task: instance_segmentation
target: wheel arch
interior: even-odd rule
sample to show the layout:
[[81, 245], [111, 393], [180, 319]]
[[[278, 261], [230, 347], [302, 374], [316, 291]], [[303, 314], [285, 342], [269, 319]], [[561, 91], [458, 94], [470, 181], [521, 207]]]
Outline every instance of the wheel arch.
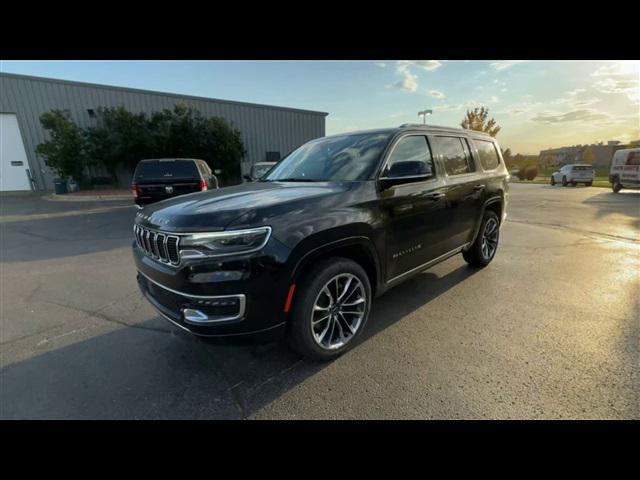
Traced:
[[290, 284], [295, 284], [306, 270], [317, 261], [327, 257], [336, 256], [347, 258], [361, 265], [367, 274], [371, 286], [374, 297], [379, 288], [381, 276], [381, 266], [379, 256], [373, 242], [369, 237], [360, 235], [356, 235], [328, 242], [308, 251], [297, 260], [292, 270], [290, 280]]
[[503, 220], [504, 206], [504, 199], [500, 196], [495, 196], [486, 200], [483, 205], [472, 239], [469, 245], [473, 245], [479, 233], [482, 224], [482, 220], [486, 211], [489, 210], [493, 211], [498, 217], [501, 225]]

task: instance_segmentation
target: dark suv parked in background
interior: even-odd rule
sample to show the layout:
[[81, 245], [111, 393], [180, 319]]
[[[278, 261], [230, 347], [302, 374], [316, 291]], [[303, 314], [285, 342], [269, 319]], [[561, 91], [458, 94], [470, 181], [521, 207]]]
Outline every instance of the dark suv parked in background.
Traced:
[[218, 188], [218, 181], [205, 161], [198, 159], [147, 159], [139, 162], [134, 173], [131, 188], [136, 205], [140, 206], [177, 196], [189, 193], [204, 191]]
[[508, 174], [496, 140], [482, 132], [418, 125], [405, 125], [395, 128], [336, 135], [311, 141], [291, 153], [259, 181], [171, 200], [137, 213], [133, 250], [141, 291], [164, 317], [182, 329], [205, 336], [284, 333], [292, 348], [315, 360], [329, 360], [351, 348], [365, 328], [373, 298], [419, 272], [460, 252], [472, 267], [486, 267], [497, 251], [500, 228], [506, 217], [508, 194]]

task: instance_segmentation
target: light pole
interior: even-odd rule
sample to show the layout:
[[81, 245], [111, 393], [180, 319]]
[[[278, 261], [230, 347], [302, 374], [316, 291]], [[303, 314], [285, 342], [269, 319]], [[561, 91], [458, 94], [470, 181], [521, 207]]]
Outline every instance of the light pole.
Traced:
[[423, 124], [426, 124], [426, 117], [427, 115], [431, 115], [433, 113], [431, 109], [426, 109], [428, 110], [425, 110], [418, 112], [418, 116], [422, 116], [423, 120]]

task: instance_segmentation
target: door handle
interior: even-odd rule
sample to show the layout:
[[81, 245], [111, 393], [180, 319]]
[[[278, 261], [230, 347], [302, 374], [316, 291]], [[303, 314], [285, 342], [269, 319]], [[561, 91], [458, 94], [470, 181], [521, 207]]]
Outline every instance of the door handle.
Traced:
[[484, 185], [476, 185], [474, 188], [475, 191], [481, 191], [485, 189], [487, 187]]
[[426, 196], [431, 200], [436, 201], [444, 197], [446, 195], [443, 193], [433, 193]]

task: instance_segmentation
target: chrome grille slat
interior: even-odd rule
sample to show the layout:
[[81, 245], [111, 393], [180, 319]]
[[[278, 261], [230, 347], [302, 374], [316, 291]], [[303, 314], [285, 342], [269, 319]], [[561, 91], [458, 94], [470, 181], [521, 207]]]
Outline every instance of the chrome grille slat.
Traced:
[[156, 235], [156, 240], [155, 244], [157, 253], [159, 257], [160, 258], [165, 261], [169, 260], [168, 259], [165, 248], [165, 240], [166, 236], [164, 234], [158, 233]]
[[148, 256], [161, 262], [173, 265], [178, 265], [180, 261], [178, 249], [179, 237], [175, 235], [171, 235], [155, 231], [138, 225], [134, 225], [134, 234], [137, 246]]
[[149, 242], [151, 250], [151, 253], [154, 258], [159, 258], [159, 253], [157, 252], [156, 237], [156, 233], [152, 231], [150, 231], [149, 238]]

